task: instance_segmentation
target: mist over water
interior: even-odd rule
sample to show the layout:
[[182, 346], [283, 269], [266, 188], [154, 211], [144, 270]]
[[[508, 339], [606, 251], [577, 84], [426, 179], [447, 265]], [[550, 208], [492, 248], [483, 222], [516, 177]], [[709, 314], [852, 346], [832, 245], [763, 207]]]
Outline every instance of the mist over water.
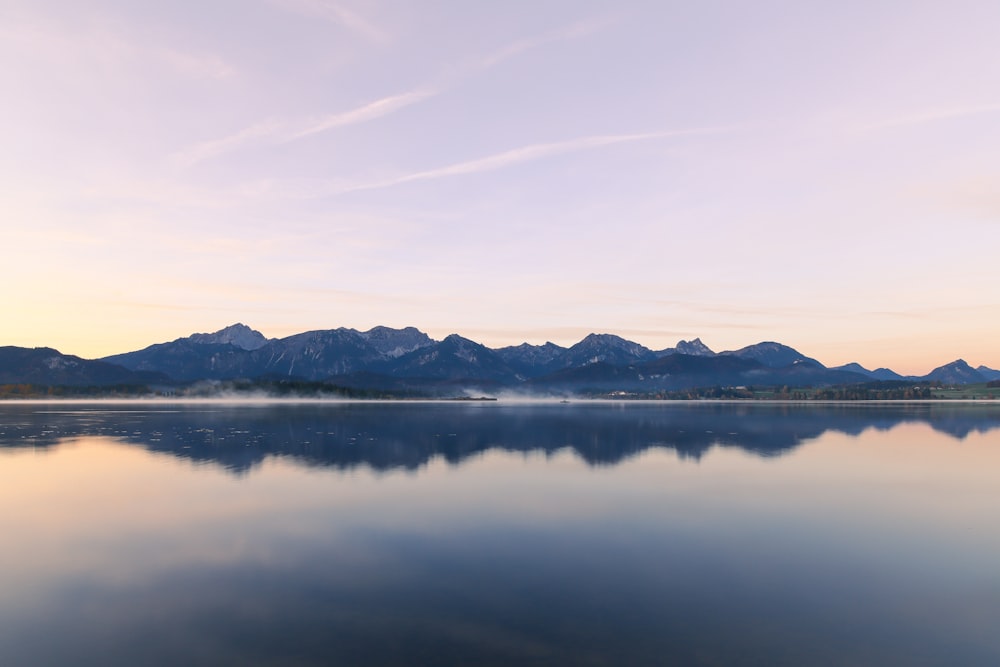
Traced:
[[1000, 658], [1000, 534], [1000, 408], [949, 404], [848, 405], [560, 403], [213, 403], [0, 405], [0, 589], [0, 664], [63, 665], [778, 664], [995, 664]]

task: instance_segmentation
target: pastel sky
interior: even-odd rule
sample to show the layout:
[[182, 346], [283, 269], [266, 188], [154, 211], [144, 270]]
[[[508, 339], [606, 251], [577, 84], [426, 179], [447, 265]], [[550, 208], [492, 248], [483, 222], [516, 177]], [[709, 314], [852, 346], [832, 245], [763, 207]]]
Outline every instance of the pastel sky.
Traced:
[[271, 336], [337, 327], [416, 326], [437, 338], [456, 332], [494, 347], [524, 342], [572, 344], [590, 332], [616, 333], [657, 350], [697, 336], [716, 351], [777, 339], [831, 366], [852, 361], [919, 374], [957, 358], [1000, 369], [1000, 4], [996, 0], [819, 2], [508, 0], [504, 2], [361, 0], [0, 0], [0, 255], [6, 275], [0, 295], [0, 345], [46, 346], [93, 359], [241, 321]]

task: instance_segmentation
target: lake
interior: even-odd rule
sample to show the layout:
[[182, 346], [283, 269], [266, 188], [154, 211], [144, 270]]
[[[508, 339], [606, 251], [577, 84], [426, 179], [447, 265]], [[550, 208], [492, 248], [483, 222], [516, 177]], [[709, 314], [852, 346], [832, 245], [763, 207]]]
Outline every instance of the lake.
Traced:
[[0, 403], [0, 665], [24, 665], [999, 665], [1000, 652], [1000, 405], [947, 403], [877, 404], [574, 403], [520, 404], [501, 401], [440, 403]]

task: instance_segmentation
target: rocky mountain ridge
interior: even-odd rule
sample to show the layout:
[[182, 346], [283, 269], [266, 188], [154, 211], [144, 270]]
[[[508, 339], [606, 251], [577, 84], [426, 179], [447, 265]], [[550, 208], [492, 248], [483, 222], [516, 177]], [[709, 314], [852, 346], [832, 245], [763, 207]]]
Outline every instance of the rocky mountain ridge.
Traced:
[[947, 384], [981, 383], [1000, 377], [1000, 372], [983, 366], [974, 369], [962, 359], [943, 365], [922, 377], [903, 376], [883, 367], [872, 372], [856, 363], [830, 368], [786, 345], [769, 340], [732, 351], [715, 352], [697, 338], [657, 352], [614, 334], [590, 334], [572, 346], [524, 344], [493, 349], [454, 333], [439, 342], [413, 326], [401, 329], [379, 326], [366, 331], [344, 328], [317, 330], [271, 339], [240, 322], [213, 333], [200, 333], [91, 362], [43, 348], [0, 348], [0, 377], [0, 381], [51, 384], [178, 383], [248, 379], [330, 382], [349, 387], [423, 390], [429, 387], [508, 389], [541, 392], [657, 391], [716, 386], [825, 386], [880, 381], [932, 381]]

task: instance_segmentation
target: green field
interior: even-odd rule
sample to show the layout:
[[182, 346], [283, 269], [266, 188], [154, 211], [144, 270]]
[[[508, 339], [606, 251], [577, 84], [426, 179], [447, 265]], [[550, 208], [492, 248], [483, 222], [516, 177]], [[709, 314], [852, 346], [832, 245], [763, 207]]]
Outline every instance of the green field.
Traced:
[[936, 399], [968, 399], [966, 400], [979, 399], [994, 400], [1000, 398], [1000, 387], [988, 387], [986, 383], [980, 383], [960, 386], [936, 388], [932, 389], [932, 397]]

